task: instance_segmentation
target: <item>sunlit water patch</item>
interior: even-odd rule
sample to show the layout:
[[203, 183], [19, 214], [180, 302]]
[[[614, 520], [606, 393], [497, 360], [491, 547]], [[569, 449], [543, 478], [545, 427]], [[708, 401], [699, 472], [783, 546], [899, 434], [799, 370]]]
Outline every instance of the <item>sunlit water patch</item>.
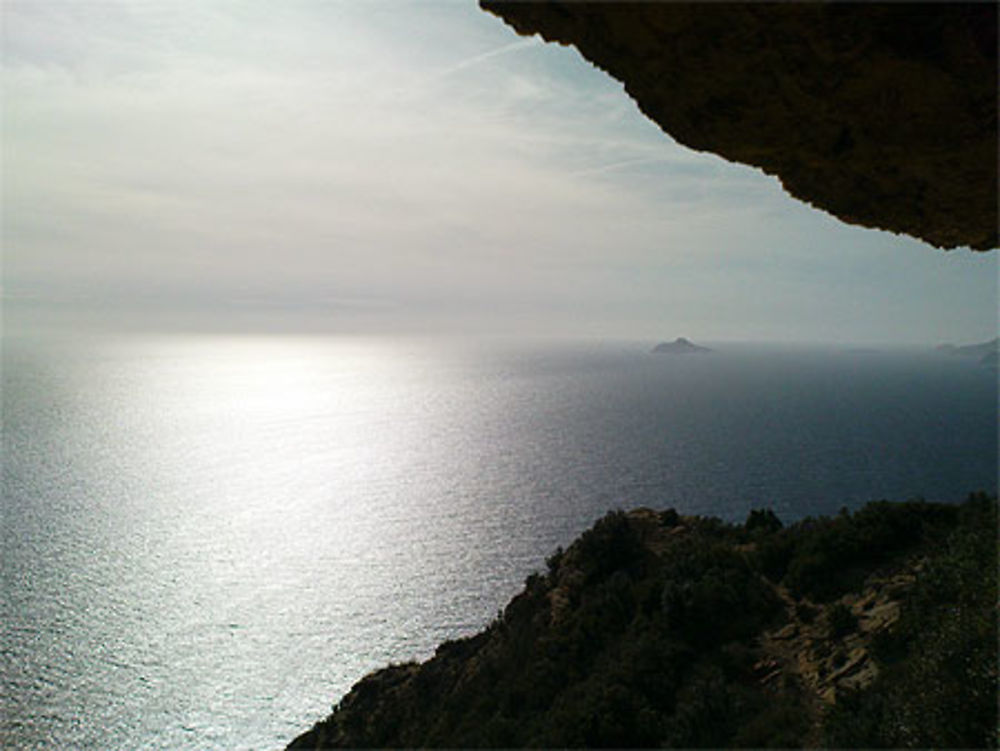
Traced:
[[364, 672], [388, 662], [427, 657], [438, 642], [483, 627], [549, 553], [611, 507], [645, 505], [740, 519], [751, 506], [771, 505], [787, 520], [881, 497], [959, 499], [972, 488], [996, 488], [996, 380], [970, 363], [926, 354], [855, 354], [730, 348], [703, 358], [657, 358], [637, 345], [515, 347], [442, 345], [410, 340], [339, 338], [166, 337], [159, 339], [48, 344], [8, 341], [3, 362], [3, 740], [15, 748], [275, 749], [313, 722]]

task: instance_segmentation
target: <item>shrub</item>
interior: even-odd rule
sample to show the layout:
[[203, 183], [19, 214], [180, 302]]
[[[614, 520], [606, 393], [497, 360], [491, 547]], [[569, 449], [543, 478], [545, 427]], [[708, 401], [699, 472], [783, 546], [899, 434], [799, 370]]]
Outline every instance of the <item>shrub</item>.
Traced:
[[670, 528], [676, 526], [679, 522], [679, 514], [674, 508], [670, 508], [660, 514], [659, 518], [660, 524], [664, 527]]
[[749, 532], [760, 531], [766, 533], [776, 532], [784, 526], [772, 509], [753, 509], [750, 513], [745, 523], [745, 529]]
[[633, 529], [626, 514], [621, 509], [607, 514], [590, 529], [583, 533], [577, 544], [580, 556], [579, 561], [589, 583], [607, 576], [621, 569], [633, 576], [641, 575], [646, 552], [638, 536]]
[[818, 612], [816, 608], [805, 602], [800, 602], [795, 605], [796, 616], [803, 624], [812, 624]]
[[563, 549], [560, 545], [553, 554], [546, 559], [546, 563], [549, 574], [553, 575], [557, 572], [562, 560], [564, 553]]
[[828, 633], [831, 638], [840, 638], [856, 630], [857, 626], [857, 619], [849, 608], [842, 603], [838, 603], [830, 609], [828, 616]]

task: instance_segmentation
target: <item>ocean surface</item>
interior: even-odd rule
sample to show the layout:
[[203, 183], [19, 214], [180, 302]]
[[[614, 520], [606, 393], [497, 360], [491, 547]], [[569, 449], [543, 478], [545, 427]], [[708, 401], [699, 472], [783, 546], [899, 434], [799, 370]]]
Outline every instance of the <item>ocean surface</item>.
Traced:
[[751, 507], [771, 506], [786, 522], [882, 498], [959, 501], [974, 489], [997, 489], [997, 376], [972, 361], [924, 351], [870, 351], [718, 345], [710, 356], [654, 356], [651, 343], [551, 344], [448, 343], [386, 338], [167, 336], [157, 338], [50, 342], [10, 339], [3, 345], [2, 602], [2, 744], [3, 748], [184, 749], [278, 749], [321, 717], [361, 675], [388, 662], [427, 658], [439, 642], [483, 628], [548, 555], [613, 507], [651, 506], [742, 521]]

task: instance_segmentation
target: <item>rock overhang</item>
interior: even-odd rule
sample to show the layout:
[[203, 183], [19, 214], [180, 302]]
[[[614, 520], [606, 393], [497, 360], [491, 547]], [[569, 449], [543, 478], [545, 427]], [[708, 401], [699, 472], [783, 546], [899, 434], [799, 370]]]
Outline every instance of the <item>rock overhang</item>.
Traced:
[[519, 2], [480, 0], [480, 5], [524, 35], [539, 34], [544, 40], [575, 46], [588, 61], [621, 81], [642, 112], [682, 145], [753, 166], [776, 176], [791, 195], [848, 223], [907, 234], [938, 247], [986, 250], [998, 247], [997, 150], [997, 6], [993, 3], [743, 3]]

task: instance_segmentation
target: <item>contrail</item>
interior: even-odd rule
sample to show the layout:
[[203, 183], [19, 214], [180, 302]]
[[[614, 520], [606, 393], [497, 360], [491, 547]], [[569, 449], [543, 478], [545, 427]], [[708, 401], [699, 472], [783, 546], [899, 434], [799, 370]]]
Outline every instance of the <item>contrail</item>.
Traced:
[[647, 157], [627, 160], [613, 163], [592, 168], [583, 169], [570, 173], [570, 177], [577, 177], [603, 173], [631, 166], [674, 161], [673, 159], [666, 157]]
[[486, 60], [520, 49], [540, 44], [537, 39], [532, 38], [517, 41], [483, 53], [470, 57], [431, 75], [427, 80], [432, 81], [451, 75], [457, 72], [474, 66]]

